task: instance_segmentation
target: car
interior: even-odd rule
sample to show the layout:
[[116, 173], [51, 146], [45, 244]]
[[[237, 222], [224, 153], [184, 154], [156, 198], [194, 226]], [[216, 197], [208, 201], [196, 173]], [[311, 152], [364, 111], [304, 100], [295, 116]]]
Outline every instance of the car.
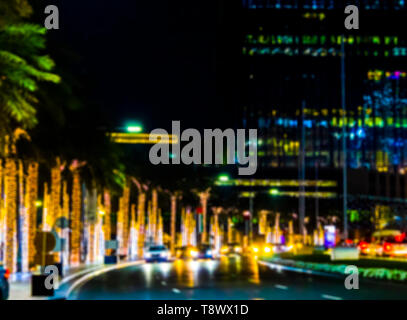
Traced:
[[1, 265], [0, 267], [0, 300], [4, 300], [8, 299], [9, 295], [9, 286], [8, 279], [10, 275], [10, 273], [8, 269], [4, 269]]
[[176, 249], [176, 257], [180, 259], [197, 259], [199, 254], [199, 250], [195, 246], [189, 245], [187, 246], [180, 247]]
[[249, 253], [255, 256], [271, 256], [276, 253], [281, 253], [286, 252], [291, 250], [291, 248], [283, 244], [262, 243], [256, 243], [258, 244], [253, 244], [249, 249]]
[[163, 245], [154, 245], [149, 247], [146, 251], [144, 255], [144, 258], [146, 262], [164, 262], [169, 261], [170, 257], [170, 253], [168, 249]]
[[242, 253], [242, 247], [237, 243], [229, 243], [229, 244], [222, 247], [221, 249], [221, 253], [225, 255], [236, 255]]
[[198, 253], [196, 258], [201, 259], [214, 259], [215, 257], [215, 252], [214, 248], [210, 245], [206, 244], [203, 244], [198, 247]]
[[389, 257], [407, 257], [407, 240], [405, 235], [404, 233], [399, 235], [394, 236], [390, 236], [383, 238], [381, 245], [378, 250], [377, 254], [380, 256]]
[[407, 243], [406, 234], [402, 233], [398, 230], [380, 230], [373, 233], [371, 242], [363, 241], [359, 242], [358, 247], [361, 255], [373, 256], [384, 257], [407, 257]]

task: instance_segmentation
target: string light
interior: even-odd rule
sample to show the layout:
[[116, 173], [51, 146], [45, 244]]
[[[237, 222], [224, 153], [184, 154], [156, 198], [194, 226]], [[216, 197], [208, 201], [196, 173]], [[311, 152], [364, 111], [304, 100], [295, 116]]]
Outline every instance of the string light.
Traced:
[[143, 256], [144, 239], [145, 229], [145, 199], [146, 197], [144, 193], [140, 193], [138, 197], [138, 215], [137, 219], [138, 225], [138, 256], [141, 257]]
[[26, 201], [28, 220], [28, 264], [31, 265], [34, 263], [34, 258], [36, 253], [34, 243], [37, 226], [37, 208], [38, 186], [38, 163], [32, 161], [28, 166], [28, 174], [26, 180]]
[[18, 184], [19, 212], [19, 220], [21, 223], [21, 236], [20, 240], [21, 256], [21, 268], [24, 273], [29, 271], [28, 244], [29, 238], [28, 240], [29, 234], [29, 218], [26, 206], [26, 199], [24, 196], [24, 171], [23, 162], [19, 159], [18, 166], [19, 164], [18, 172], [19, 186]]
[[17, 169], [16, 164], [14, 160], [10, 158], [6, 160], [5, 169], [5, 223], [6, 234], [5, 249], [5, 255], [4, 259], [5, 263], [5, 267], [13, 274], [16, 270], [16, 255], [17, 251], [16, 238], [16, 229], [17, 209], [16, 205], [17, 201]]
[[[68, 222], [69, 218], [69, 209], [70, 197], [68, 191], [68, 186], [67, 181], [63, 181], [63, 201], [62, 206], [63, 204], [62, 211], [62, 215]], [[68, 229], [64, 230], [64, 235], [66, 246], [64, 249], [63, 257], [65, 262], [69, 263], [69, 248], [68, 248], [70, 233]]]
[[60, 215], [60, 211], [61, 185], [61, 172], [60, 168], [61, 166], [59, 157], [56, 161], [56, 166], [51, 169], [51, 181], [50, 208], [49, 213], [47, 216], [47, 223], [50, 228], [54, 227], [56, 221]]
[[172, 195], [171, 198], [171, 238], [170, 249], [172, 254], [176, 253], [175, 252], [175, 248], [176, 224], [176, 205], [177, 197], [176, 195]]
[[72, 224], [71, 255], [71, 265], [75, 266], [79, 265], [80, 261], [80, 243], [81, 211], [81, 200], [80, 179], [80, 175], [78, 170], [74, 170], [73, 173], [72, 199], [72, 213], [71, 218]]
[[[4, 208], [4, 204], [2, 194], [3, 174], [3, 162], [1, 158], [0, 160], [0, 243], [4, 243], [4, 237], [3, 239], [5, 232], [4, 233], [5, 223], [5, 213], [4, 215], [5, 210], [2, 208]], [[0, 248], [0, 255], [3, 256], [3, 253]]]
[[42, 226], [42, 230], [45, 231], [50, 231], [50, 226], [47, 224], [49, 211], [49, 203], [48, 184], [46, 183], [44, 183], [43, 205], [43, 211]]
[[130, 189], [128, 185], [126, 185], [123, 190], [123, 195], [119, 201], [119, 208], [117, 226], [117, 234], [120, 246], [121, 251], [125, 254], [127, 253], [128, 245], [128, 237], [129, 215]]
[[158, 226], [157, 228], [158, 218], [158, 195], [157, 190], [154, 189], [152, 193], [152, 216], [153, 220], [152, 222], [153, 228], [153, 232], [154, 242], [157, 243], [158, 237]]

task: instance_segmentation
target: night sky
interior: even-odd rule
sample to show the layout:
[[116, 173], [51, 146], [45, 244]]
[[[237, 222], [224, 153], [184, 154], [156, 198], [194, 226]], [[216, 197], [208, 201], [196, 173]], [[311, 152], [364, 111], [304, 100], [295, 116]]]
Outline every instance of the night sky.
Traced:
[[219, 75], [225, 73], [223, 42], [219, 32], [222, 21], [218, 1], [213, 1], [121, 0], [76, 0], [52, 2], [60, 9], [60, 30], [52, 31], [52, 37], [57, 37], [79, 54], [83, 59], [71, 72], [93, 79], [89, 94], [97, 100], [101, 111], [119, 126], [124, 124], [126, 120], [141, 120], [148, 131], [158, 127], [170, 127], [171, 120], [182, 120], [181, 127], [211, 128], [233, 126], [235, 122], [236, 112], [227, 111], [227, 94], [224, 90], [225, 79]]

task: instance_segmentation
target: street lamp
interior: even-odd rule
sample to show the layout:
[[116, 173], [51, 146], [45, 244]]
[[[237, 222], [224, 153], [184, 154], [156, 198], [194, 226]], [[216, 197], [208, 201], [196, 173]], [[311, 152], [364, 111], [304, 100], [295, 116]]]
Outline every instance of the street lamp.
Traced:
[[273, 196], [278, 196], [280, 192], [278, 189], [270, 189], [269, 194]]
[[221, 174], [220, 176], [219, 174], [218, 180], [222, 182], [226, 182], [229, 181], [229, 176], [226, 174]]
[[126, 127], [126, 131], [130, 133], [139, 133], [143, 131], [143, 127], [140, 125], [131, 125]]

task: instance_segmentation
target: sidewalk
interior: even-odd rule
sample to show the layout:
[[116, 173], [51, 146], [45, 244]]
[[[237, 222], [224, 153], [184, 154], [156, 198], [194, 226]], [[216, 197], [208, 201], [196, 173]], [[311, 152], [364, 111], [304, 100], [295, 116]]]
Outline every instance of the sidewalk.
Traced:
[[[45, 300], [51, 297], [31, 297], [31, 273], [17, 273], [10, 276], [9, 282], [10, 286], [9, 300]], [[85, 274], [96, 270], [101, 269], [106, 265], [103, 264], [86, 264], [76, 267], [68, 268], [64, 270], [64, 278], [60, 280], [59, 286], [62, 287], [69, 282], [80, 276]], [[57, 292], [60, 290], [58, 288]]]

